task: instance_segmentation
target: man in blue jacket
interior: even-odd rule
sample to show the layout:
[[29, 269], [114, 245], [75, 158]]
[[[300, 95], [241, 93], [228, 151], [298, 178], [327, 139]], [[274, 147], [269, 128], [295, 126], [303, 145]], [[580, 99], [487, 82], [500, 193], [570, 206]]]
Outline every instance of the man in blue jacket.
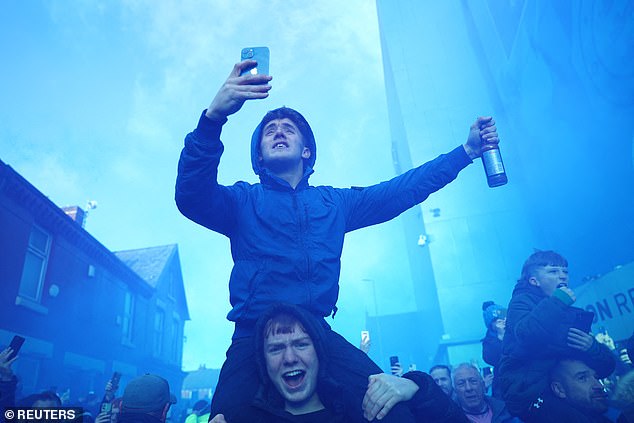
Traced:
[[[338, 189], [327, 186], [312, 186], [307, 182], [316, 160], [316, 144], [311, 128], [300, 112], [284, 107], [268, 112], [253, 133], [251, 148], [252, 167], [261, 180], [258, 184], [238, 182], [230, 186], [219, 185], [216, 172], [224, 148], [219, 136], [228, 116], [237, 112], [247, 100], [267, 98], [271, 76], [246, 74], [240, 77], [242, 70], [255, 66], [256, 61], [246, 60], [236, 65], [208, 108], [203, 113], [195, 130], [187, 135], [179, 163], [176, 187], [176, 200], [179, 210], [190, 219], [229, 238], [234, 265], [229, 282], [231, 309], [227, 318], [235, 323], [235, 329], [212, 403], [212, 416], [238, 405], [250, 403], [256, 386], [257, 374], [252, 346], [255, 322], [270, 304], [280, 302], [301, 305], [321, 319], [336, 312], [341, 253], [346, 232], [390, 220], [455, 179], [458, 173], [480, 155], [483, 143], [499, 143], [493, 118], [481, 116], [471, 127], [467, 142], [450, 152], [390, 180], [365, 188]], [[367, 388], [367, 377], [381, 371], [366, 355], [330, 329], [327, 333], [337, 377], [356, 388], [360, 420], [361, 402]], [[414, 421], [407, 416], [400, 416], [397, 406], [387, 417], [400, 422]]]

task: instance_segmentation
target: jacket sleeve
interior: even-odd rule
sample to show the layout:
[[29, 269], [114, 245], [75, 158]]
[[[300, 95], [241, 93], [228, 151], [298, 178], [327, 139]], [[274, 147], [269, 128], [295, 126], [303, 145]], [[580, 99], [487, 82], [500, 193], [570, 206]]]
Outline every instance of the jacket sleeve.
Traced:
[[496, 337], [486, 336], [482, 341], [482, 357], [485, 362], [490, 365], [494, 367], [498, 366], [502, 353], [502, 342]]
[[469, 423], [469, 421], [461, 409], [460, 406], [442, 391], [428, 374], [418, 371], [411, 371], [402, 376], [410, 380], [418, 385], [419, 389], [416, 393], [413, 398], [408, 401], [408, 404], [417, 421], [432, 421], [440, 423], [459, 422]]
[[461, 145], [449, 153], [440, 156], [422, 165], [392, 179], [369, 187], [344, 189], [338, 190], [344, 204], [346, 216], [346, 232], [391, 220], [406, 210], [423, 201], [432, 193], [437, 191], [455, 179], [460, 171], [472, 162]]
[[228, 187], [219, 184], [217, 178], [219, 161], [224, 149], [220, 136], [222, 125], [227, 121], [215, 122], [208, 119], [203, 112], [196, 129], [185, 137], [185, 145], [180, 156], [175, 192], [175, 201], [180, 212], [191, 220], [210, 229], [228, 236], [234, 226], [236, 213], [234, 212], [238, 193], [236, 186]]
[[558, 298], [554, 296], [544, 298], [535, 305], [531, 298], [527, 295], [522, 295], [517, 298], [511, 300], [509, 307], [507, 321], [512, 321], [512, 328], [516, 339], [520, 345], [527, 346], [534, 350], [535, 345], [550, 345], [553, 340], [553, 336], [557, 327], [557, 323], [561, 321], [566, 312], [568, 305]]

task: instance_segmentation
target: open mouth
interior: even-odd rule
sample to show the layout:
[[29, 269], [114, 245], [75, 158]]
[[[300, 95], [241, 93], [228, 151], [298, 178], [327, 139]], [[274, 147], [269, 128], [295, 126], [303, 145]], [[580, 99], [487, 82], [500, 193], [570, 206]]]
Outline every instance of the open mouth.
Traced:
[[288, 144], [285, 142], [278, 142], [274, 144], [272, 148], [275, 149], [288, 148]]
[[289, 387], [294, 388], [298, 386], [303, 382], [306, 372], [301, 370], [292, 370], [294, 371], [287, 372], [282, 375], [283, 380]]
[[557, 286], [557, 288], [566, 287], [568, 287], [568, 283], [562, 282], [563, 283], [559, 283]]

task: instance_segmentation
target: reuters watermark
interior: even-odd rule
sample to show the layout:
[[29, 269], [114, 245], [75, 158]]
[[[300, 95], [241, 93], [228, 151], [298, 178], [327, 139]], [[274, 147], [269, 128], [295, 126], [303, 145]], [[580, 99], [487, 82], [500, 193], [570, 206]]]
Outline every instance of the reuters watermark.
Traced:
[[3, 413], [6, 422], [19, 422], [23, 421], [28, 422], [67, 422], [80, 421], [80, 416], [82, 416], [83, 412], [82, 408], [71, 408], [67, 407], [59, 408], [39, 408], [17, 407], [11, 407], [5, 409]]

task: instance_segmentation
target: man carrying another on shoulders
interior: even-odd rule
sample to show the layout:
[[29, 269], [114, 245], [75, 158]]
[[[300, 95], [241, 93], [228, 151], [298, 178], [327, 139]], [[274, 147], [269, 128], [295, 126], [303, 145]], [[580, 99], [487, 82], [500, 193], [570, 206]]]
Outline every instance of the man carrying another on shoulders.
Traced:
[[[345, 233], [390, 220], [419, 203], [455, 179], [460, 171], [481, 155], [484, 143], [499, 143], [495, 123], [491, 117], [480, 117], [472, 124], [466, 142], [450, 152], [390, 180], [369, 187], [342, 189], [325, 186], [311, 186], [308, 180], [314, 169], [316, 157], [316, 141], [310, 125], [300, 113], [285, 106], [268, 112], [254, 131], [251, 141], [251, 160], [253, 169], [261, 181], [255, 185], [240, 181], [227, 187], [218, 183], [218, 168], [224, 147], [219, 137], [228, 117], [240, 110], [245, 101], [269, 97], [271, 76], [240, 73], [256, 65], [255, 61], [247, 60], [237, 64], [199, 120], [197, 128], [186, 137], [179, 163], [175, 198], [179, 210], [191, 220], [229, 238], [234, 265], [229, 283], [232, 308], [227, 317], [236, 323], [234, 333], [212, 402], [212, 415], [250, 403], [255, 393], [257, 372], [252, 348], [255, 322], [269, 305], [279, 302], [301, 305], [320, 320], [335, 314], [339, 287], [340, 263]], [[348, 384], [355, 393], [358, 411], [360, 410], [369, 375], [381, 372], [380, 368], [354, 346], [332, 330], [327, 330], [326, 336], [332, 352], [333, 377], [339, 382]], [[413, 422], [413, 417], [399, 405], [387, 420], [399, 423]]]

